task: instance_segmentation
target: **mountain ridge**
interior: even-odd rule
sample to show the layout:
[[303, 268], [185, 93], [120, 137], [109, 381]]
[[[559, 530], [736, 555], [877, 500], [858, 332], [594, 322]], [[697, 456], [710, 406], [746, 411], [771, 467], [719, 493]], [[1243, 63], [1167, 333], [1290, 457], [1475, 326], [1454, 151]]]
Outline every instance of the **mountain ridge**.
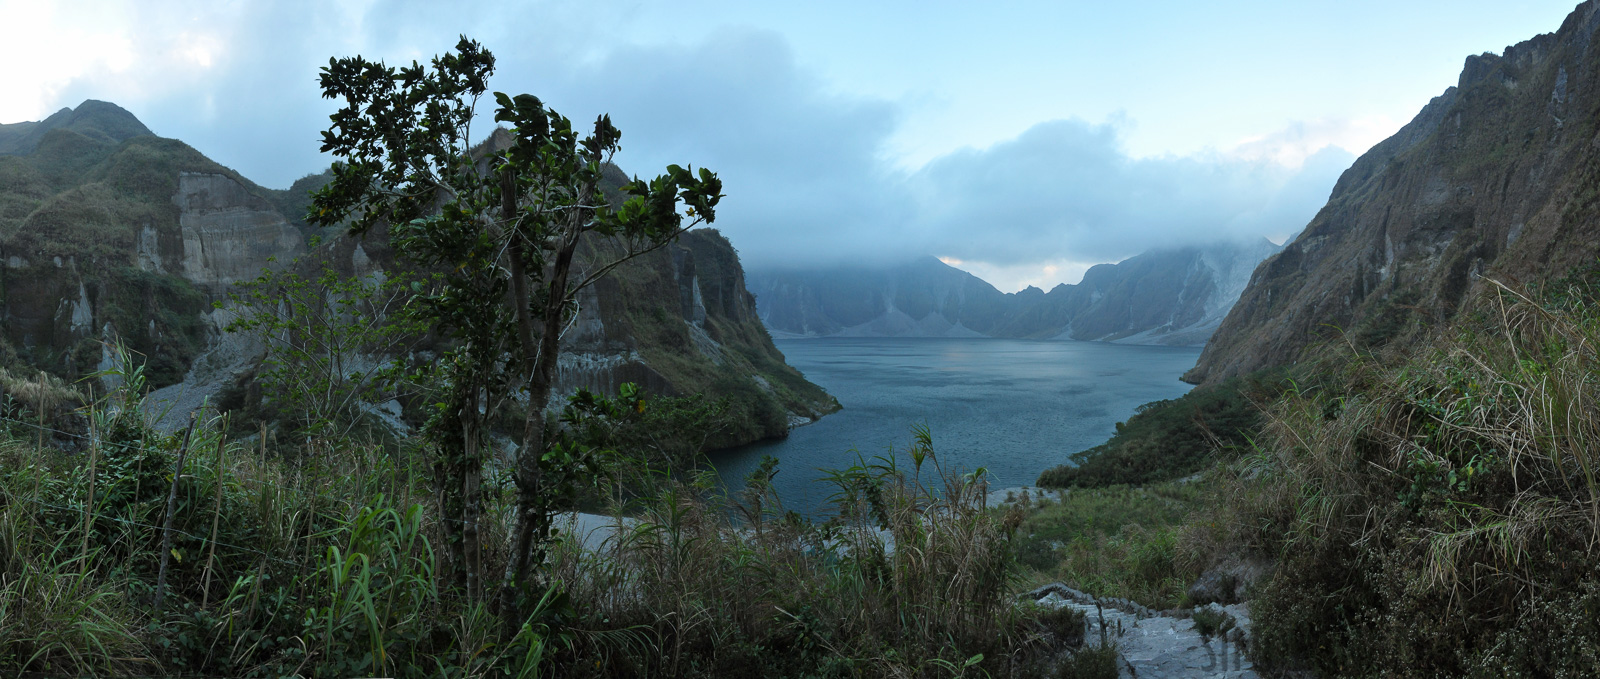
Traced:
[[880, 336], [995, 337], [1041, 339], [1067, 339], [1177, 345], [1203, 345], [1242, 289], [1254, 265], [1279, 247], [1262, 239], [1245, 243], [1222, 241], [1201, 246], [1156, 248], [1117, 263], [1092, 266], [1078, 284], [1059, 284], [1047, 292], [1032, 286], [1015, 293], [1002, 293], [980, 278], [927, 255], [899, 265], [755, 270], [749, 279], [763, 323], [778, 337]]
[[115, 144], [137, 136], [154, 134], [131, 113], [113, 103], [91, 99], [83, 101], [77, 108], [64, 108], [40, 121], [29, 121], [0, 125], [0, 154], [25, 155], [33, 152], [48, 132], [58, 129], [66, 129], [98, 141]]
[[1490, 278], [1512, 283], [1548, 280], [1600, 255], [1600, 135], [1600, 53], [1592, 46], [1600, 18], [1595, 1], [1580, 3], [1557, 31], [1509, 46], [1502, 55], [1487, 53], [1466, 57], [1458, 82], [1433, 99], [1402, 129], [1361, 156], [1339, 179], [1327, 204], [1282, 252], [1264, 261], [1186, 380], [1205, 385], [1267, 367], [1296, 363], [1314, 354], [1319, 343], [1342, 340], [1360, 347], [1406, 346], [1456, 317]]
[[[109, 365], [108, 345], [119, 340], [149, 360], [148, 375], [161, 400], [190, 408], [207, 395], [219, 397], [250, 375], [261, 348], [224, 332], [230, 310], [211, 308], [214, 302], [225, 303], [234, 283], [252, 279], [267, 268], [300, 267], [314, 276], [323, 264], [346, 276], [369, 276], [395, 263], [383, 229], [359, 238], [305, 224], [306, 192], [327, 179], [311, 174], [284, 191], [264, 189], [179, 141], [154, 136], [119, 106], [91, 101], [85, 114], [63, 111], [33, 125], [9, 126], [10, 140], [38, 133], [32, 152], [0, 154], [0, 365], [38, 368], [74, 380]], [[826, 393], [788, 365], [755, 318], [754, 303], [744, 291], [742, 267], [730, 243], [713, 229], [696, 229], [675, 243], [617, 268], [580, 296], [581, 310], [564, 345], [557, 397], [583, 387], [609, 392], [629, 380], [658, 395], [736, 396], [744, 421], [716, 444], [731, 445], [784, 434], [798, 421], [810, 421], [839, 407]], [[607, 168], [610, 185], [626, 179], [618, 169]]]

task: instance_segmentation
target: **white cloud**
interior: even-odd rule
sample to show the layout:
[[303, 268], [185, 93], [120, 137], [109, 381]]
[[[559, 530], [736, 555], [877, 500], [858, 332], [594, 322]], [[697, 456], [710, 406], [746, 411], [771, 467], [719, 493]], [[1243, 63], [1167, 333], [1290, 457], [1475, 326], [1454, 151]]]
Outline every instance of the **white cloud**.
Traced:
[[1299, 231], [1326, 201], [1334, 181], [1354, 157], [1338, 149], [1324, 148], [1295, 167], [1210, 153], [1178, 157], [1132, 158], [1124, 151], [1117, 128], [1073, 119], [1040, 123], [1014, 139], [983, 150], [966, 149], [935, 159], [908, 179], [916, 198], [916, 224], [929, 247], [950, 256], [1002, 266], [1041, 265], [1061, 259], [1076, 261], [1117, 261], [1152, 247], [1172, 247], [1228, 238], [1279, 237]]
[[711, 167], [723, 177], [727, 195], [717, 221], [753, 267], [942, 254], [1006, 289], [1076, 281], [1091, 263], [1119, 260], [1147, 249], [1226, 237], [1284, 237], [1299, 230], [1321, 205], [1350, 156], [1333, 147], [1361, 148], [1382, 131], [1385, 120], [1316, 120], [1243, 141], [1229, 151], [1137, 158], [1125, 148], [1137, 121], [1116, 114], [1101, 124], [1066, 119], [1039, 123], [984, 149], [964, 148], [911, 167], [897, 144], [915, 101], [843, 94], [802, 66], [782, 33], [749, 29], [715, 29], [685, 44], [619, 44], [579, 8], [508, 3], [481, 12], [440, 13], [436, 4], [414, 1], [149, 4], [117, 1], [70, 15], [53, 7], [0, 0], [0, 13], [37, 27], [0, 44], [0, 57], [11, 63], [36, 63], [38, 54], [60, 55], [57, 61], [0, 74], [0, 89], [25, 94], [0, 103], [0, 120], [38, 119], [60, 105], [97, 97], [125, 105], [159, 134], [180, 138], [265, 185], [281, 187], [329, 162], [317, 152], [319, 134], [335, 104], [319, 98], [316, 70], [331, 57], [359, 54], [400, 64], [452, 48], [460, 32], [479, 37], [501, 60], [491, 89], [536, 94], [581, 124], [606, 111], [624, 132], [621, 162], [627, 171], [649, 176], [670, 163]]
[[975, 275], [1003, 292], [1017, 292], [1030, 286], [1048, 291], [1061, 284], [1078, 284], [1088, 269], [1102, 262], [1084, 262], [1061, 259], [1046, 262], [1015, 265], [999, 265], [973, 260], [963, 260], [947, 256], [938, 258], [949, 265]]
[[122, 74], [135, 62], [135, 46], [126, 34], [113, 28], [117, 12], [80, 22], [78, 16], [60, 12], [58, 4], [10, 0], [0, 0], [0, 13], [12, 28], [0, 36], [0, 62], [7, 65], [0, 73], [0, 91], [7, 93], [0, 101], [0, 123], [38, 120], [56, 111], [59, 94], [73, 81], [91, 73]]
[[1227, 152], [1231, 156], [1250, 161], [1265, 161], [1292, 168], [1298, 168], [1319, 151], [1329, 147], [1338, 148], [1355, 155], [1360, 155], [1377, 143], [1394, 134], [1403, 124], [1383, 115], [1356, 118], [1327, 118], [1308, 121], [1294, 121], [1285, 127], [1270, 133], [1243, 139]]

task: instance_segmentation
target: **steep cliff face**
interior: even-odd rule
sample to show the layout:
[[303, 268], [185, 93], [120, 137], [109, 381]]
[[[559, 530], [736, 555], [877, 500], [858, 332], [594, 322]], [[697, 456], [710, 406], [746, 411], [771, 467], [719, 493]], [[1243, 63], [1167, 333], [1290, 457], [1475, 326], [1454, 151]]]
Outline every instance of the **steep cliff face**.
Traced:
[[1202, 345], [1221, 321], [1246, 284], [1255, 265], [1278, 248], [1263, 239], [1253, 243], [1220, 243], [1202, 247], [1153, 250], [1121, 262], [1092, 267], [1078, 285], [1060, 285], [1048, 292], [1032, 288], [1005, 295], [974, 276], [929, 257], [902, 266], [879, 269], [848, 268], [802, 271], [771, 271], [752, 276], [751, 283], [763, 321], [775, 332], [787, 336], [982, 336], [1028, 338], [1052, 338], [1176, 345]]
[[1600, 251], [1600, 51], [1593, 43], [1600, 16], [1593, 0], [1579, 5], [1558, 30], [1507, 48], [1504, 55], [1468, 56], [1458, 83], [1433, 100], [1406, 127], [1362, 156], [1338, 181], [1327, 205], [1283, 252], [1263, 263], [1186, 380], [1210, 383], [1260, 368], [1291, 363], [1307, 356], [1317, 343], [1339, 336], [1369, 347], [1420, 336], [1457, 315], [1485, 277], [1524, 282], [1540, 280], [1592, 261]]
[[277, 214], [263, 197], [271, 194], [178, 141], [151, 136], [129, 113], [111, 104], [90, 101], [35, 124], [22, 124], [24, 134], [37, 136], [28, 153], [0, 155], [0, 301], [3, 305], [4, 360], [31, 364], [73, 379], [104, 364], [103, 340], [119, 338], [149, 359], [150, 377], [156, 386], [179, 381], [214, 332], [204, 316], [220, 288], [247, 271], [259, 271], [269, 253], [287, 261], [304, 249], [300, 231]]
[[[276, 258], [286, 262], [305, 252], [305, 239], [267, 199], [252, 193], [241, 184], [225, 175], [213, 173], [180, 172], [177, 191], [173, 198], [179, 209], [179, 223], [182, 239], [180, 273], [189, 282], [221, 291], [233, 283], [254, 278]], [[140, 261], [147, 259], [141, 238]], [[160, 261], [152, 255], [150, 261]]]
[[[310, 228], [302, 219], [308, 192], [326, 178], [307, 176], [286, 192], [263, 189], [177, 141], [142, 134], [100, 133], [107, 130], [145, 129], [125, 111], [110, 104], [90, 102], [45, 121], [0, 129], [0, 144], [43, 129], [30, 152], [0, 155], [0, 301], [4, 306], [0, 361], [30, 364], [74, 380], [107, 363], [103, 340], [120, 339], [148, 358], [154, 397], [175, 406], [176, 423], [204, 397], [217, 397], [259, 359], [261, 346], [221, 332], [230, 312], [211, 308], [238, 282], [254, 278], [269, 266], [287, 266], [304, 255], [300, 267], [329, 266], [345, 275], [379, 275], [397, 264], [381, 229], [361, 239]], [[623, 382], [638, 382], [655, 394], [728, 396], [741, 414], [740, 425], [712, 444], [730, 445], [785, 433], [792, 425], [838, 409], [833, 399], [786, 364], [759, 321], [734, 248], [715, 230], [702, 229], [613, 271], [580, 298], [581, 312], [565, 339], [558, 391], [561, 395], [582, 387], [610, 392]], [[612, 167], [606, 179], [613, 190], [627, 179]], [[325, 236], [320, 246], [307, 250], [309, 235]], [[606, 254], [590, 247], [586, 256]]]
[[787, 364], [758, 318], [754, 297], [746, 290], [744, 273], [732, 245], [715, 228], [690, 231], [673, 244], [632, 261], [600, 280], [580, 301], [582, 312], [565, 340], [557, 393], [568, 393], [580, 386], [610, 391], [625, 380], [637, 383], [658, 394], [685, 395], [696, 393], [731, 398], [742, 425], [713, 444], [728, 445], [781, 435], [792, 427], [838, 409], [837, 402]]

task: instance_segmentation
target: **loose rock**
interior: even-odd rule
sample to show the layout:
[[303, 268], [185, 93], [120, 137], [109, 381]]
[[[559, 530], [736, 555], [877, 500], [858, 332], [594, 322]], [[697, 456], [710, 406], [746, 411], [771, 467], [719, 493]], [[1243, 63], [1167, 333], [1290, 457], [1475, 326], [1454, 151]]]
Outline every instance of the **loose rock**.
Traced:
[[1039, 588], [1028, 595], [1044, 606], [1068, 607], [1083, 611], [1087, 620], [1086, 643], [1095, 644], [1102, 639], [1116, 645], [1121, 659], [1121, 676], [1142, 679], [1172, 677], [1198, 677], [1252, 678], [1258, 677], [1244, 651], [1248, 646], [1250, 618], [1247, 606], [1211, 604], [1209, 609], [1233, 617], [1233, 627], [1214, 637], [1202, 636], [1196, 628], [1191, 610], [1188, 616], [1154, 612], [1133, 602], [1112, 598], [1100, 599], [1059, 584]]

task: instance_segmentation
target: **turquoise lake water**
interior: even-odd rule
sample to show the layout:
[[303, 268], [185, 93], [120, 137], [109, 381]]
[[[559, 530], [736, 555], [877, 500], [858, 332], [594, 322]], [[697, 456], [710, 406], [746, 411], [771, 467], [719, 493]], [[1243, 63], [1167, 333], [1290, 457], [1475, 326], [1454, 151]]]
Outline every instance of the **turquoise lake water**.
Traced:
[[936, 453], [944, 467], [967, 470], [986, 467], [993, 488], [1032, 484], [1042, 470], [1066, 462], [1070, 454], [1103, 442], [1143, 403], [1182, 396], [1191, 387], [1177, 379], [1199, 358], [1199, 347], [1134, 346], [1092, 342], [925, 338], [823, 338], [776, 341], [789, 363], [838, 399], [845, 409], [792, 431], [786, 439], [762, 442], [709, 455], [726, 487], [737, 488], [765, 454], [779, 458], [779, 472], [773, 481], [786, 508], [818, 516], [832, 487], [817, 481], [823, 468], [841, 468], [855, 463], [857, 451], [865, 458], [909, 445], [912, 425], [924, 422], [931, 430]]

